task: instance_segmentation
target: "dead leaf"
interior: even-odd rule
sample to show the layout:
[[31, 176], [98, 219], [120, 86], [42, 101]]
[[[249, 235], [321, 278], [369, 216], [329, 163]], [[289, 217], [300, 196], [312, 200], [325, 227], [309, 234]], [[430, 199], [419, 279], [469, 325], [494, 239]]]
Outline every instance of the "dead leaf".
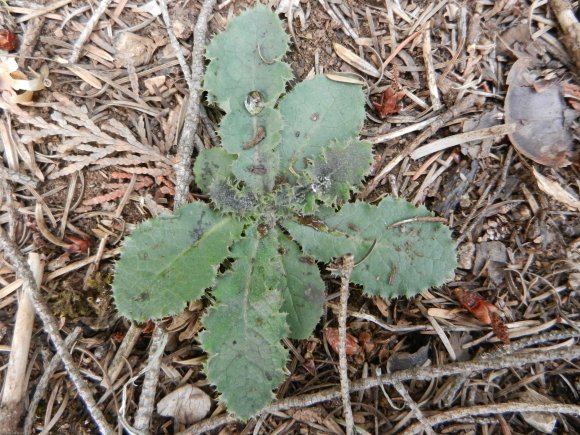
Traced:
[[160, 415], [174, 418], [180, 423], [188, 425], [201, 420], [207, 415], [211, 407], [211, 398], [202, 390], [192, 385], [184, 385], [165, 396], [157, 405], [157, 411]]
[[555, 181], [549, 179], [541, 174], [533, 167], [533, 173], [536, 178], [540, 190], [547, 194], [557, 201], [573, 209], [580, 210], [580, 200], [571, 193], [567, 191]]
[[149, 38], [144, 37], [128, 32], [123, 32], [115, 39], [116, 63], [118, 67], [126, 66], [128, 63], [132, 63], [136, 67], [146, 64], [150, 62], [154, 52], [157, 47], [154, 41]]
[[388, 373], [391, 373], [402, 370], [419, 367], [423, 366], [427, 361], [429, 356], [429, 344], [426, 344], [413, 353], [403, 352], [397, 352], [391, 355], [388, 360], [386, 365]]
[[4, 30], [0, 30], [0, 49], [9, 52], [15, 50], [17, 46], [17, 39], [16, 35], [12, 32], [8, 30], [2, 29]]
[[507, 253], [507, 249], [501, 241], [486, 241], [477, 244], [475, 257], [473, 267], [473, 273], [476, 275], [481, 275], [488, 276], [494, 284], [498, 285], [503, 283], [505, 275], [505, 268], [508, 260]]
[[531, 58], [522, 58], [514, 63], [508, 75], [507, 81], [509, 85], [504, 107], [506, 118], [506, 124], [516, 123], [518, 127], [514, 133], [508, 135], [514, 147], [525, 156], [540, 164], [552, 167], [562, 167], [571, 164], [567, 157], [571, 152], [573, 137], [571, 130], [571, 124], [578, 115], [574, 110], [568, 108], [562, 94], [560, 86], [554, 83], [544, 85], [539, 93], [533, 86], [540, 81], [538, 73], [533, 70], [534, 65]]
[[90, 240], [88, 240], [72, 235], [65, 235], [65, 238], [71, 242], [71, 244], [67, 250], [68, 253], [75, 254], [88, 254], [90, 250], [91, 244]]
[[[331, 347], [335, 353], [339, 354], [339, 332], [337, 328], [326, 328], [324, 331], [324, 335], [328, 343]], [[356, 338], [347, 332], [346, 337], [346, 355], [351, 356], [360, 353], [361, 349]]]
[[371, 64], [354, 53], [347, 48], [337, 43], [333, 43], [333, 47], [336, 53], [340, 58], [353, 67], [362, 72], [373, 77], [377, 78], [381, 75], [378, 69]]
[[[541, 432], [550, 434], [553, 433], [557, 422], [557, 417], [553, 414], [537, 412], [522, 412], [521, 414], [523, 419], [530, 425], [537, 430]], [[521, 400], [525, 402], [532, 402], [547, 404], [553, 404], [558, 403], [553, 400], [531, 389], [527, 389], [520, 397]]]
[[498, 309], [491, 303], [477, 294], [461, 288], [454, 289], [454, 294], [460, 304], [471, 313], [475, 317], [483, 323], [491, 326], [494, 333], [500, 341], [506, 344], [510, 342], [507, 328], [501, 319], [498, 314]]
[[67, 69], [80, 78], [85, 82], [96, 89], [102, 89], [102, 85], [99, 79], [90, 72], [84, 68], [78, 65], [65, 65]]

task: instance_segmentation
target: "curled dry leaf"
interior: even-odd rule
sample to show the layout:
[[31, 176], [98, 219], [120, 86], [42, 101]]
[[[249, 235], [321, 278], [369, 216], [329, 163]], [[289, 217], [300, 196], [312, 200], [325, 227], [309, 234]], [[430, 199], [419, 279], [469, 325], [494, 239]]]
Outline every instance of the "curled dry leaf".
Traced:
[[540, 164], [552, 167], [562, 167], [569, 164], [568, 156], [571, 152], [573, 137], [571, 130], [571, 124], [578, 115], [574, 110], [568, 108], [562, 94], [561, 86], [554, 83], [542, 84], [537, 74], [533, 69], [533, 61], [529, 58], [522, 58], [515, 62], [508, 75], [507, 81], [509, 86], [505, 102], [505, 112], [506, 124], [517, 123], [518, 129], [509, 135], [511, 142], [517, 150], [527, 157]]
[[454, 294], [460, 304], [471, 313], [475, 317], [483, 323], [491, 326], [494, 333], [502, 343], [509, 343], [509, 338], [507, 328], [498, 313], [499, 310], [490, 302], [478, 295], [461, 288], [454, 289]]
[[[326, 328], [324, 331], [324, 335], [328, 343], [334, 352], [338, 354], [339, 352], [339, 332], [337, 328]], [[356, 338], [347, 332], [346, 337], [346, 355], [349, 356], [355, 355], [359, 353], [361, 349]]]
[[388, 86], [383, 92], [380, 97], [377, 101], [373, 101], [373, 105], [380, 119], [386, 119], [389, 115], [398, 113], [401, 109], [400, 104], [401, 100], [405, 97], [405, 92], [400, 90], [398, 92], [394, 87]]
[[[19, 70], [15, 58], [9, 57], [0, 57], [0, 87], [1, 99], [10, 104], [16, 104], [31, 101], [34, 91], [38, 91], [44, 89], [44, 77], [38, 74], [35, 78], [30, 79]], [[22, 94], [15, 91], [24, 91]]]
[[157, 411], [160, 415], [174, 418], [180, 423], [188, 425], [203, 419], [208, 413], [211, 407], [211, 399], [203, 390], [191, 385], [185, 385], [170, 393], [158, 402], [157, 407]]

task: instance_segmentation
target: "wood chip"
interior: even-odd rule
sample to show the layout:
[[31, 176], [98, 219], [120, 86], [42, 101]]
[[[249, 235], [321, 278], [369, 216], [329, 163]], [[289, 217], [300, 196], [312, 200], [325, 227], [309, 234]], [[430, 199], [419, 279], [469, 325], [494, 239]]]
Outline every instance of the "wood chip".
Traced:
[[418, 159], [439, 151], [467, 142], [477, 141], [488, 138], [499, 137], [514, 132], [516, 129], [516, 123], [511, 124], [504, 124], [492, 127], [462, 133], [434, 141], [417, 149], [410, 154], [411, 158]]
[[538, 186], [542, 191], [550, 196], [554, 199], [570, 208], [580, 211], [580, 200], [574, 195], [566, 190], [558, 183], [542, 175], [533, 167], [533, 173], [536, 178]]

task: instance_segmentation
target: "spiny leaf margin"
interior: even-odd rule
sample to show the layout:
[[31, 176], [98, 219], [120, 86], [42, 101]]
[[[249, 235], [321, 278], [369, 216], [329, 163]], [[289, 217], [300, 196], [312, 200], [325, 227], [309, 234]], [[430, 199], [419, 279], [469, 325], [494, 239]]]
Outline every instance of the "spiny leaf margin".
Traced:
[[[125, 240], [122, 254], [116, 265], [116, 272], [113, 284], [113, 295], [120, 314], [134, 321], [157, 319], [176, 314], [183, 310], [187, 301], [199, 299], [207, 288], [213, 285], [218, 267], [229, 255], [229, 248], [241, 235], [245, 224], [231, 217], [221, 215], [204, 203], [196, 202], [181, 207], [172, 215], [159, 217], [144, 222]], [[191, 275], [192, 265], [194, 265], [196, 273]]]

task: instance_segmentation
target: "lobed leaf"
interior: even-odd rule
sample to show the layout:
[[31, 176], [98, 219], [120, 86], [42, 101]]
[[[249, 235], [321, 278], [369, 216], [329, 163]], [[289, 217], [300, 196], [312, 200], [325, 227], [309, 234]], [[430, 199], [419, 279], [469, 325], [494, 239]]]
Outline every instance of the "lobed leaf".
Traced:
[[328, 205], [335, 205], [343, 203], [350, 198], [351, 191], [360, 187], [364, 178], [368, 173], [372, 162], [372, 145], [367, 142], [353, 140], [343, 143], [334, 143], [323, 149], [321, 153], [306, 170], [313, 182], [313, 190], [317, 193], [318, 198]]
[[255, 225], [247, 231], [248, 235], [232, 248], [232, 254], [235, 261], [233, 268], [219, 278], [214, 292], [217, 302], [208, 312], [202, 321], [206, 329], [200, 336], [203, 349], [209, 354], [206, 369], [208, 380], [216, 386], [221, 395], [220, 399], [227, 404], [228, 411], [243, 419], [247, 419], [257, 413], [275, 397], [271, 391], [283, 381], [287, 352], [280, 342], [288, 333], [285, 315], [279, 311], [283, 303], [281, 291], [285, 284], [279, 259], [276, 231], [271, 231], [262, 238]]
[[205, 289], [213, 285], [218, 267], [229, 254], [229, 248], [233, 242], [239, 239], [244, 225], [232, 218], [222, 216], [203, 203], [196, 202], [180, 208], [171, 216], [160, 216], [143, 223], [125, 241], [121, 257], [116, 266], [116, 271], [113, 287], [113, 293], [118, 310], [120, 314], [134, 321], [144, 321], [150, 319], [158, 319], [181, 312], [188, 301], [200, 298]]
[[244, 102], [249, 93], [257, 91], [262, 95], [264, 105], [273, 106], [279, 97], [284, 92], [285, 84], [292, 76], [290, 66], [278, 60], [287, 52], [289, 38], [276, 14], [266, 7], [259, 5], [233, 18], [229, 24], [226, 31], [214, 36], [206, 51], [206, 56], [211, 61], [206, 71], [203, 87], [209, 92], [208, 100], [217, 102], [221, 108], [227, 112], [234, 110], [245, 110]]
[[283, 294], [284, 300], [282, 307], [282, 311], [288, 314], [286, 320], [290, 329], [290, 338], [297, 339], [304, 339], [308, 338], [319, 321], [323, 311], [325, 296], [325, 286], [320, 276], [320, 272], [316, 263], [311, 263], [308, 258], [302, 256], [298, 246], [284, 234], [280, 232], [278, 238], [282, 253], [281, 258], [286, 284]]
[[318, 76], [313, 79], [302, 82], [296, 85], [292, 91], [281, 100], [279, 107], [284, 124], [281, 141], [279, 149], [282, 169], [288, 172], [288, 168], [292, 167], [294, 171], [300, 173], [305, 167], [304, 159], [313, 159], [320, 155], [323, 148], [333, 141], [345, 141], [357, 136], [365, 116], [364, 107], [364, 95], [360, 86], [333, 81], [323, 76]]
[[233, 163], [232, 170], [237, 179], [244, 182], [247, 186], [260, 192], [269, 192], [273, 189], [275, 180], [279, 167], [279, 161], [277, 149], [280, 139], [282, 124], [280, 113], [272, 108], [266, 107], [254, 116], [245, 110], [227, 113], [220, 126], [220, 133], [223, 147], [230, 152], [238, 156], [237, 160]]
[[348, 253], [354, 253], [356, 262], [364, 259], [353, 271], [351, 278], [352, 282], [362, 285], [366, 294], [387, 297], [412, 296], [431, 286], [437, 286], [452, 278], [456, 263], [454, 245], [449, 229], [439, 223], [415, 221], [392, 226], [390, 225], [409, 219], [433, 215], [424, 207], [415, 208], [412, 204], [400, 199], [384, 198], [377, 207], [363, 202], [345, 204], [338, 213], [328, 212], [317, 221], [317, 228], [290, 221], [283, 223], [291, 235], [302, 247], [304, 252], [324, 262]]

